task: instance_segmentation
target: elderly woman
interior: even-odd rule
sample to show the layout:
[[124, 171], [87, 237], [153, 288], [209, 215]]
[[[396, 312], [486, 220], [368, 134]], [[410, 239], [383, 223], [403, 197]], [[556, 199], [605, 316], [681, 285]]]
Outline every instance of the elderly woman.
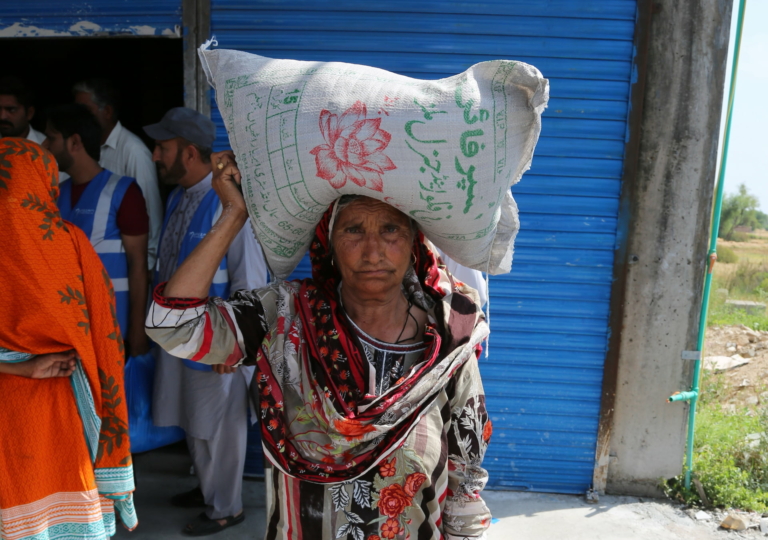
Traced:
[[147, 322], [148, 334], [171, 354], [210, 364], [258, 366], [251, 393], [259, 412], [265, 451], [271, 466], [265, 475], [268, 495], [267, 539], [320, 538], [366, 540], [418, 538], [481, 538], [490, 524], [490, 514], [480, 495], [488, 476], [481, 464], [491, 433], [477, 361], [487, 330], [474, 290], [453, 279], [440, 265], [431, 245], [407, 216], [387, 204], [365, 197], [343, 197], [331, 206], [317, 227], [310, 251], [314, 279], [297, 282], [278, 282], [260, 290], [238, 292], [230, 299], [206, 298], [209, 285], [229, 245], [248, 218], [245, 203], [237, 185], [241, 179], [231, 151], [214, 155], [214, 186], [225, 209], [219, 221], [167, 284], [158, 286]]

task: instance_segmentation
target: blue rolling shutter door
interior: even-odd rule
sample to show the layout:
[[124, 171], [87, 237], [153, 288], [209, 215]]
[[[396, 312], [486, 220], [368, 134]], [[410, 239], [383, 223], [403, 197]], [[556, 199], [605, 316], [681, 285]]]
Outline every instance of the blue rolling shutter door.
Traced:
[[[551, 96], [533, 166], [513, 190], [522, 214], [512, 273], [491, 278], [491, 323], [490, 358], [480, 360], [494, 432], [485, 462], [492, 488], [574, 493], [586, 490], [592, 482], [604, 360], [607, 346], [609, 305], [628, 108], [636, 10], [635, 0], [502, 0], [471, 3], [401, 0], [380, 2], [291, 0], [281, 1], [212, 0], [212, 29], [221, 46], [276, 58], [351, 62], [371, 65], [416, 78], [435, 79], [453, 75], [480, 61], [502, 58], [522, 60], [538, 67], [551, 82]], [[227, 140], [218, 110], [214, 112], [221, 144]], [[306, 262], [297, 274], [306, 275]]]
[[181, 0], [91, 0], [86, 3], [72, 0], [25, 0], [20, 2], [7, 1], [0, 3], [0, 37], [52, 37], [110, 35], [124, 35], [161, 36], [181, 37], [182, 12]]

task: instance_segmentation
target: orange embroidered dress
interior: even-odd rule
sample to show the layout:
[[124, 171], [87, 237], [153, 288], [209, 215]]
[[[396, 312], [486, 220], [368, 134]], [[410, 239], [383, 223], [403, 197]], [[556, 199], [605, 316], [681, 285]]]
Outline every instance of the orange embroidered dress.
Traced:
[[133, 530], [137, 523], [132, 496], [134, 486], [123, 383], [124, 348], [116, 317], [111, 282], [85, 234], [74, 226], [62, 221], [55, 201], [58, 194], [58, 172], [52, 155], [30, 140], [0, 138], [0, 280], [4, 299], [0, 317], [0, 361], [23, 361], [34, 355], [75, 349], [79, 357], [75, 373], [69, 378], [30, 379], [0, 373], [0, 536], [3, 540], [104, 539], [114, 534], [116, 509], [126, 527]]

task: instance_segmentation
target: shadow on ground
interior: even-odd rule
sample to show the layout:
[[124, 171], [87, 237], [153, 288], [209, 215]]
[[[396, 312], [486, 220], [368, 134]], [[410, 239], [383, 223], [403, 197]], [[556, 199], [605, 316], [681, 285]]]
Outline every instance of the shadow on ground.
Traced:
[[[185, 442], [146, 453], [134, 455], [134, 467], [136, 479], [135, 501], [140, 525], [132, 533], [119, 526], [117, 533], [113, 538], [129, 540], [190, 539], [180, 532], [187, 523], [204, 509], [184, 509], [171, 506], [169, 500], [174, 495], [194, 488], [197, 484], [196, 478], [190, 474], [191, 459], [186, 448]], [[243, 499], [246, 518], [244, 522], [210, 537], [219, 540], [227, 540], [262, 539], [265, 531], [265, 501], [263, 480], [246, 479], [243, 485]]]

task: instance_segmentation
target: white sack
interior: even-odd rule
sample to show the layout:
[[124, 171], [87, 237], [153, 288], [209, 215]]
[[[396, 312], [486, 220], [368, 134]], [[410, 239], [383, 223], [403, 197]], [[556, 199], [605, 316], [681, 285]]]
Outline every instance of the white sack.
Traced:
[[509, 189], [530, 166], [548, 96], [548, 82], [535, 67], [519, 62], [501, 60], [478, 63], [461, 74], [435, 81], [416, 80], [371, 67], [350, 64], [277, 60], [226, 49], [208, 50], [205, 45], [199, 49], [203, 67], [215, 94], [243, 179], [243, 190], [254, 229], [274, 274], [281, 279], [289, 275], [299, 262], [311, 241], [317, 223], [331, 203], [343, 194], [365, 195], [388, 203], [415, 219], [429, 240], [462, 265], [494, 274], [507, 273], [511, 268], [513, 244], [519, 225], [516, 206]]

